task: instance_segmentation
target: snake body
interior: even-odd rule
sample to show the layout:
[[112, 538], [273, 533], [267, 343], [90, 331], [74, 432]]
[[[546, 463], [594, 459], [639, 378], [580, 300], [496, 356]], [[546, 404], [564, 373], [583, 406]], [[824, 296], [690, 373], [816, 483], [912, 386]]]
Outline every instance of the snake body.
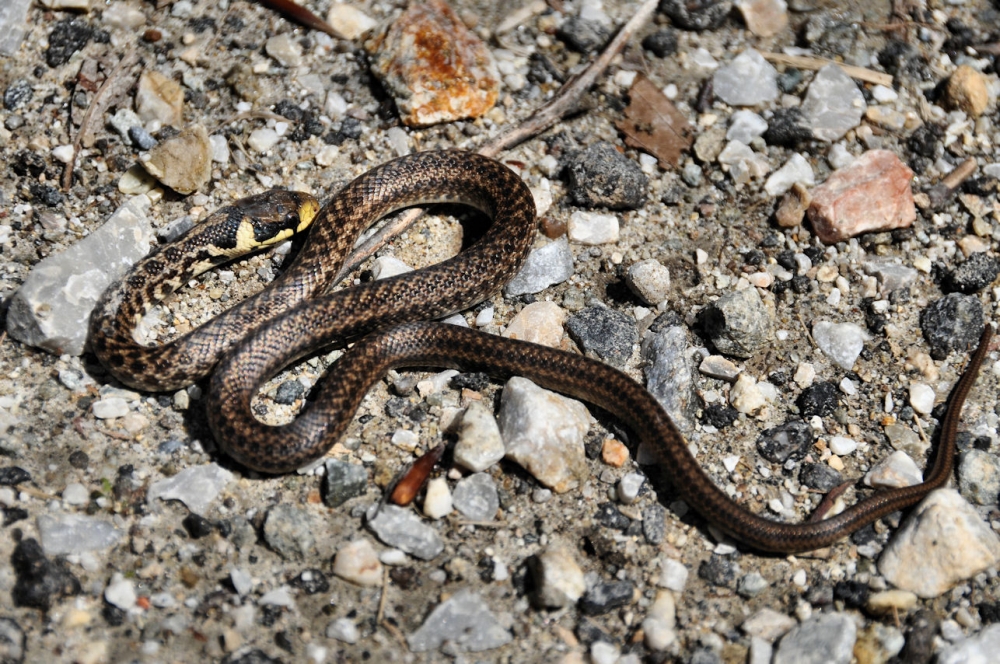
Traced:
[[[624, 373], [584, 356], [449, 325], [415, 321], [461, 310], [492, 294], [519, 269], [530, 247], [534, 225], [534, 208], [530, 193], [518, 177], [497, 162], [469, 153], [450, 151], [419, 154], [393, 161], [359, 177], [321, 210], [313, 226], [309, 242], [293, 266], [301, 275], [335, 274], [360, 229], [398, 207], [444, 200], [473, 205], [494, 219], [485, 236], [453, 259], [409, 274], [338, 291], [307, 297], [258, 325], [223, 356], [212, 376], [207, 405], [210, 425], [223, 451], [247, 467], [267, 473], [285, 473], [322, 457], [346, 429], [365, 394], [389, 369], [405, 367], [449, 367], [503, 376], [522, 375], [546, 387], [598, 405], [622, 420], [640, 439], [651, 442], [666, 473], [688, 504], [723, 531], [758, 550], [778, 552], [806, 551], [827, 546], [868, 523], [913, 504], [948, 481], [953, 467], [957, 426], [961, 408], [989, 348], [992, 331], [987, 324], [979, 346], [953, 392], [935, 461], [923, 484], [878, 492], [839, 514], [823, 521], [793, 524], [772, 521], [755, 514], [731, 499], [704, 473], [679, 431], [653, 396]], [[325, 345], [355, 342], [335, 364], [336, 379], [324, 381], [314, 402], [306, 406], [294, 421], [281, 427], [265, 426], [253, 417], [250, 402], [260, 385], [294, 360]], [[346, 238], [337, 233], [334, 222], [352, 230]], [[285, 274], [282, 278], [292, 282], [303, 277]], [[311, 264], [320, 255], [322, 266]]]

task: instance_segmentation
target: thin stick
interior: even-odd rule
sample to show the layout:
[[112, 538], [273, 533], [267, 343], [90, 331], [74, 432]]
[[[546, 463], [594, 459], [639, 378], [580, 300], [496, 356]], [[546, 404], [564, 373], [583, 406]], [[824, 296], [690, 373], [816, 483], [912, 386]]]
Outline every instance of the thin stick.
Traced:
[[823, 58], [806, 56], [795, 56], [778, 53], [764, 52], [760, 54], [768, 61], [777, 64], [782, 64], [810, 70], [818, 70], [830, 64], [836, 64], [851, 78], [874, 84], [880, 84], [888, 87], [892, 86], [893, 79], [891, 75], [856, 66], [847, 65], [831, 60]]
[[102, 121], [106, 110], [121, 96], [129, 90], [133, 83], [132, 77], [127, 77], [123, 74], [139, 62], [138, 51], [134, 47], [126, 53], [107, 77], [92, 99], [73, 143], [73, 153], [71, 159], [66, 163], [61, 183], [64, 190], [69, 190], [72, 185], [73, 172], [75, 168], [77, 156], [83, 144], [89, 142], [89, 138], [95, 130], [98, 123]]
[[[636, 31], [647, 24], [657, 5], [659, 0], [645, 0], [636, 13], [621, 29], [600, 55], [583, 71], [568, 81], [551, 100], [522, 122], [490, 139], [476, 151], [480, 154], [493, 157], [547, 130], [579, 108], [579, 100], [604, 72], [612, 60], [623, 48]], [[383, 226], [355, 249], [345, 262], [335, 281], [339, 281], [388, 242], [392, 238], [406, 230], [426, 211], [422, 208], [414, 208], [398, 216]]]

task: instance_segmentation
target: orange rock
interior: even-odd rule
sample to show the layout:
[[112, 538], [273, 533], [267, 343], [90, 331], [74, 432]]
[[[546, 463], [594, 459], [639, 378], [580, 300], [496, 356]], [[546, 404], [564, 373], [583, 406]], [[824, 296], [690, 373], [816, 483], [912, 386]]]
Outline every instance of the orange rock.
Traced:
[[602, 448], [602, 458], [605, 463], [616, 468], [620, 467], [628, 460], [629, 454], [627, 447], [615, 438], [608, 438], [604, 440]]
[[373, 70], [394, 97], [403, 122], [410, 126], [424, 126], [483, 115], [494, 106], [499, 94], [499, 75], [490, 51], [443, 0], [415, 0], [386, 31], [365, 43], [365, 47], [374, 57]]
[[916, 216], [911, 184], [913, 173], [895, 154], [887, 150], [870, 150], [857, 159], [851, 164], [834, 172], [824, 183], [813, 190], [808, 216], [816, 233], [824, 243], [830, 244], [872, 231], [882, 231], [910, 227]]

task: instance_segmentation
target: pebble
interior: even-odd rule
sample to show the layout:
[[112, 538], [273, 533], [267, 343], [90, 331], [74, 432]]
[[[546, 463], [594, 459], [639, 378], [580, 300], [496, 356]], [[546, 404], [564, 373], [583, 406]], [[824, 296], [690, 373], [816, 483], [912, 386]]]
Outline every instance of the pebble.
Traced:
[[430, 560], [438, 556], [444, 549], [444, 544], [436, 530], [422, 521], [409, 510], [393, 505], [383, 505], [374, 518], [369, 517], [367, 525], [383, 543], [401, 550], [422, 560]]
[[740, 374], [741, 370], [737, 365], [724, 357], [719, 355], [709, 355], [703, 360], [699, 366], [699, 372], [706, 376], [730, 382], [734, 382]]
[[645, 259], [632, 264], [626, 274], [626, 282], [632, 292], [645, 302], [654, 306], [666, 301], [671, 292], [669, 271], [667, 267], [655, 259]]
[[437, 477], [428, 481], [426, 488], [423, 505], [423, 511], [424, 515], [431, 519], [440, 519], [449, 514], [453, 511], [453, 499], [446, 479], [442, 477]]
[[316, 543], [314, 533], [318, 531], [317, 519], [308, 511], [291, 505], [279, 504], [269, 509], [263, 527], [264, 539], [270, 547], [286, 560], [301, 560], [315, 553]]
[[[571, 199], [578, 205], [586, 207], [603, 207], [615, 210], [628, 210], [641, 208], [647, 200], [648, 178], [642, 171], [640, 166], [622, 154], [611, 143], [600, 141], [571, 156], [567, 169]], [[617, 218], [612, 216], [614, 220], [614, 240], [606, 241], [617, 241]], [[595, 217], [606, 217], [612, 215], [595, 215]], [[572, 228], [573, 220], [572, 216], [570, 222]]]
[[971, 255], [946, 275], [944, 283], [947, 290], [970, 294], [978, 292], [993, 282], [1000, 273], [1000, 261], [985, 253], [978, 252]]
[[773, 642], [797, 625], [797, 621], [793, 618], [777, 611], [766, 607], [759, 610], [747, 618], [740, 626], [743, 632], [751, 636], [755, 636]]
[[232, 568], [229, 575], [234, 588], [239, 596], [243, 597], [250, 593], [254, 586], [253, 577], [246, 570], [239, 568]]
[[769, 585], [762, 575], [757, 572], [750, 572], [740, 578], [737, 584], [737, 591], [741, 596], [749, 598], [755, 597], [765, 590]]
[[775, 212], [775, 217], [779, 226], [783, 228], [791, 228], [800, 225], [811, 202], [811, 194], [802, 184], [793, 184], [782, 200]]
[[909, 402], [914, 411], [922, 415], [929, 415], [934, 407], [936, 395], [933, 388], [923, 383], [914, 382], [909, 385]]
[[570, 16], [561, 24], [556, 33], [557, 37], [565, 43], [568, 48], [580, 53], [591, 53], [602, 47], [609, 37], [607, 29], [599, 22], [575, 16]]
[[939, 489], [930, 494], [912, 510], [896, 533], [886, 546], [878, 563], [879, 572], [891, 583], [901, 589], [910, 591], [925, 599], [938, 597], [960, 582], [970, 578], [1000, 561], [1000, 539], [972, 507], [954, 489]]
[[1000, 489], [1000, 458], [985, 451], [973, 448], [962, 453], [958, 469], [959, 491], [964, 498], [975, 504], [987, 506], [996, 505]]
[[820, 463], [802, 464], [799, 474], [799, 482], [805, 486], [823, 492], [828, 492], [843, 483], [843, 477], [838, 471], [828, 465]]
[[646, 508], [642, 514], [642, 522], [641, 522], [643, 534], [647, 542], [654, 545], [660, 544], [663, 540], [665, 536], [666, 524], [666, 509], [661, 505], [655, 504]]
[[264, 44], [265, 52], [284, 67], [290, 68], [299, 67], [302, 63], [302, 54], [303, 50], [301, 44], [293, 38], [293, 35], [289, 33], [283, 33], [270, 37]]
[[770, 37], [782, 31], [788, 24], [787, 3], [783, 0], [736, 0], [735, 5], [739, 10], [749, 30], [755, 35], [762, 37]]
[[110, 419], [122, 417], [129, 412], [128, 405], [125, 399], [119, 398], [105, 398], [93, 403], [92, 407], [92, 411], [95, 417], [99, 419]]
[[685, 353], [687, 349], [687, 333], [685, 328], [680, 326], [670, 326], [655, 333], [646, 335], [642, 343], [641, 357], [645, 364], [646, 389], [653, 395], [682, 432], [689, 431], [693, 428], [695, 402], [693, 372]]
[[163, 184], [181, 194], [190, 194], [203, 188], [211, 180], [212, 166], [212, 148], [207, 131], [203, 125], [197, 124], [183, 129], [176, 137], [160, 142], [140, 159], [143, 167]]
[[984, 320], [982, 305], [976, 296], [957, 293], [950, 293], [928, 305], [920, 314], [920, 327], [931, 351], [931, 357], [937, 360], [943, 360], [952, 352], [965, 352], [970, 348], [974, 348], [983, 330]]
[[829, 441], [829, 449], [835, 454], [839, 456], [846, 456], [851, 454], [858, 448], [858, 443], [852, 439], [841, 436], [832, 436]]
[[560, 346], [564, 331], [563, 327], [567, 317], [566, 311], [555, 302], [547, 301], [540, 301], [528, 304], [512, 319], [501, 335], [506, 338], [517, 339], [556, 348]]
[[838, 366], [848, 371], [852, 369], [864, 346], [869, 337], [861, 327], [853, 323], [834, 323], [827, 321], [818, 321], [813, 324], [812, 335], [819, 349]]
[[638, 333], [634, 319], [626, 314], [604, 306], [592, 306], [576, 313], [567, 320], [566, 329], [570, 336], [588, 355], [597, 357], [613, 366], [620, 368], [631, 358], [633, 347], [639, 340]]
[[670, 56], [677, 51], [678, 45], [678, 38], [677, 31], [671, 28], [664, 28], [650, 34], [643, 38], [641, 44], [644, 49], [653, 53], [656, 57], [663, 58]]
[[767, 194], [775, 197], [787, 193], [796, 183], [805, 186], [814, 186], [815, 178], [812, 168], [806, 158], [800, 153], [794, 153], [783, 166], [773, 173], [765, 182], [764, 189]]
[[849, 616], [839, 613], [829, 613], [812, 617], [789, 631], [780, 641], [774, 654], [773, 664], [849, 664], [852, 660], [852, 655], [857, 636], [857, 630], [854, 620]]
[[811, 450], [814, 439], [814, 433], [811, 427], [803, 420], [792, 420], [781, 425], [763, 431], [757, 441], [757, 448], [763, 458], [775, 463], [783, 463], [789, 459], [801, 459]]
[[637, 500], [641, 489], [646, 479], [644, 475], [637, 473], [626, 473], [618, 483], [616, 489], [616, 493], [618, 500], [622, 503], [627, 505], [632, 504]]
[[767, 121], [758, 114], [748, 110], [743, 109], [735, 111], [730, 118], [730, 123], [725, 135], [726, 141], [737, 141], [744, 144], [749, 145], [753, 139], [764, 134], [768, 127]]
[[702, 561], [698, 569], [698, 576], [713, 586], [726, 587], [731, 587], [741, 572], [739, 565], [730, 558], [719, 554], [713, 553], [709, 558]]
[[738, 141], [730, 141], [718, 155], [716, 159], [723, 169], [728, 171], [735, 183], [746, 184], [752, 180], [761, 178], [771, 170], [770, 163], [766, 157], [756, 152], [748, 146]]
[[133, 582], [129, 579], [124, 578], [120, 573], [115, 573], [111, 581], [104, 591], [104, 597], [106, 601], [124, 611], [128, 611], [136, 606], [137, 596], [136, 590]]
[[561, 548], [550, 548], [528, 560], [528, 568], [533, 578], [535, 590], [532, 597], [535, 605], [546, 608], [560, 608], [574, 605], [586, 590], [584, 573], [568, 550]]
[[506, 450], [506, 457], [518, 463], [543, 484], [558, 493], [563, 493], [576, 487], [590, 475], [584, 448], [584, 438], [590, 427], [591, 416], [582, 403], [543, 389], [526, 379], [515, 377], [508, 380], [503, 390], [498, 422]]
[[87, 505], [90, 500], [90, 493], [83, 484], [77, 483], [71, 483], [66, 486], [62, 493], [62, 497], [65, 502], [70, 505], [77, 506]]
[[827, 180], [812, 191], [812, 199], [807, 213], [816, 233], [824, 243], [831, 244], [868, 232], [911, 227], [916, 215], [911, 184], [913, 173], [894, 153], [887, 150], [870, 150], [845, 167], [833, 172]]
[[773, 101], [778, 98], [777, 71], [755, 49], [746, 49], [730, 63], [716, 70], [713, 76], [713, 90], [716, 96], [730, 106], [755, 106]]
[[420, 627], [406, 638], [411, 651], [418, 653], [435, 650], [448, 641], [450, 648], [458, 652], [481, 652], [501, 647], [511, 641], [513, 637], [509, 631], [503, 627], [481, 596], [469, 589], [461, 589], [434, 608]]
[[990, 85], [987, 78], [981, 73], [969, 65], [961, 65], [952, 73], [944, 87], [944, 101], [949, 107], [963, 111], [972, 118], [977, 118], [986, 111], [990, 103]]
[[749, 415], [756, 413], [767, 404], [764, 395], [759, 388], [756, 379], [744, 373], [740, 374], [730, 391], [729, 397], [730, 403], [736, 411]]
[[573, 254], [566, 238], [561, 238], [530, 252], [522, 268], [514, 278], [510, 280], [504, 288], [504, 293], [509, 297], [540, 292], [551, 286], [564, 282], [574, 274]]
[[918, 602], [918, 598], [914, 593], [903, 590], [894, 589], [871, 594], [865, 604], [865, 609], [873, 615], [880, 616], [895, 613], [904, 614], [910, 611]]
[[21, 286], [8, 300], [7, 331], [17, 341], [58, 354], [79, 355], [83, 353], [90, 314], [103, 291], [131, 265], [149, 252], [152, 238], [152, 230], [147, 214], [151, 203], [146, 196], [136, 196], [120, 207], [102, 226], [60, 253], [52, 254], [35, 264]]
[[[443, 0], [429, 0], [425, 2], [411, 4], [385, 31], [365, 41], [364, 45], [371, 57], [371, 69], [395, 101], [401, 119], [407, 126], [416, 127], [482, 116], [492, 109], [499, 96], [500, 76], [489, 48], [469, 29]], [[414, 43], [428, 46], [415, 50]]]
[[925, 454], [930, 445], [929, 441], [923, 439], [909, 427], [896, 423], [885, 426], [884, 432], [893, 448], [904, 452], [912, 458], [922, 458]]
[[600, 214], [583, 211], [576, 211], [571, 214], [567, 227], [567, 236], [570, 241], [585, 245], [596, 245], [614, 243], [619, 241], [619, 221], [615, 215], [607, 214]]
[[275, 130], [268, 128], [259, 128], [252, 131], [247, 140], [247, 145], [256, 152], [263, 153], [273, 148], [281, 138]]
[[100, 518], [81, 514], [41, 514], [37, 520], [42, 549], [46, 555], [52, 556], [67, 555], [77, 555], [88, 552], [105, 550], [115, 545], [124, 534], [110, 522]]
[[31, 475], [25, 470], [16, 466], [11, 466], [0, 468], [0, 486], [14, 486], [31, 481]]
[[993, 660], [1000, 649], [1000, 624], [995, 624], [986, 627], [978, 634], [959, 641], [953, 645], [944, 648], [938, 652], [935, 662], [939, 664], [985, 664]]
[[668, 649], [677, 640], [676, 627], [676, 608], [673, 594], [668, 590], [658, 590], [654, 601], [647, 611], [646, 617], [642, 623], [642, 629], [644, 633], [644, 642], [647, 648], [653, 651], [662, 651]]
[[920, 484], [923, 480], [922, 472], [912, 458], [902, 451], [896, 451], [876, 464], [865, 476], [864, 483], [874, 488], [896, 488]]
[[453, 452], [456, 463], [474, 472], [481, 472], [488, 469], [503, 458], [506, 452], [497, 422], [492, 413], [480, 401], [474, 401], [468, 406], [463, 414], [459, 430], [459, 437]]
[[635, 593], [633, 584], [629, 581], [615, 581], [611, 582], [599, 582], [588, 588], [580, 600], [579, 607], [582, 613], [590, 616], [601, 615], [632, 603]]
[[322, 482], [322, 500], [327, 507], [334, 508], [338, 507], [350, 499], [364, 494], [367, 489], [368, 477], [366, 469], [361, 464], [354, 464], [329, 458], [325, 463], [325, 471]]
[[452, 497], [455, 508], [471, 521], [480, 521], [484, 522], [494, 520], [499, 506], [499, 496], [493, 478], [488, 474], [479, 472], [464, 478], [456, 484]]
[[171, 477], [152, 483], [147, 494], [147, 502], [151, 504], [157, 499], [182, 501], [194, 514], [203, 515], [218, 496], [233, 479], [233, 473], [214, 463], [188, 467]]
[[[181, 127], [183, 119], [184, 93], [180, 85], [173, 79], [155, 70], [147, 69], [140, 75], [135, 94], [135, 102], [136, 114], [143, 124], [157, 127], [162, 126]], [[130, 134], [133, 129], [139, 128], [134, 126], [129, 128]]]
[[698, 317], [711, 341], [718, 351], [724, 354], [741, 358], [749, 358], [771, 338], [773, 325], [770, 313], [754, 287], [727, 293], [703, 309]]
[[296, 605], [290, 588], [286, 584], [265, 593], [259, 598], [258, 603], [264, 606], [275, 606], [293, 609]]
[[858, 126], [866, 110], [864, 97], [857, 85], [839, 66], [832, 64], [824, 67], [817, 72], [809, 86], [806, 96], [801, 106], [801, 110], [814, 136], [820, 140], [831, 142], [841, 139], [850, 130]]
[[[361, 635], [355, 623], [350, 618], [339, 618], [329, 623], [325, 633], [328, 638], [335, 639], [344, 643], [353, 644], [357, 643], [360, 639]], [[335, 6], [341, 3], [334, 3]]]
[[[16, 579], [10, 591], [14, 606], [40, 609], [47, 612], [57, 602], [63, 598], [81, 594], [82, 588], [79, 580], [70, 570], [65, 561], [48, 559], [37, 541], [29, 537], [17, 543], [13, 548], [7, 573], [9, 585], [11, 568]], [[0, 622], [0, 637], [5, 637], [10, 630], [10, 624]], [[4, 643], [4, 655], [9, 655], [8, 644]], [[20, 642], [23, 649], [24, 635], [20, 633]], [[67, 552], [47, 555], [63, 555]], [[39, 524], [44, 517], [39, 517]]]
[[332, 572], [339, 577], [361, 586], [377, 586], [382, 584], [383, 568], [378, 556], [371, 542], [363, 537], [354, 540], [339, 548], [334, 558]]

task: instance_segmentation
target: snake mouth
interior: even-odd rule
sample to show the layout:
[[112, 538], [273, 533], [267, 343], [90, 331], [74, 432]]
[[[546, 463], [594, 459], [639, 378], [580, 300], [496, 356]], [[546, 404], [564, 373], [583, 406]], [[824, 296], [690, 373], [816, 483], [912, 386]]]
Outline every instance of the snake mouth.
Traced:
[[251, 246], [262, 247], [268, 247], [279, 243], [308, 228], [316, 218], [320, 209], [319, 202], [311, 195], [299, 192], [283, 192], [294, 204], [291, 209], [279, 217], [275, 218], [259, 217], [246, 219], [252, 226], [253, 239], [248, 241]]

